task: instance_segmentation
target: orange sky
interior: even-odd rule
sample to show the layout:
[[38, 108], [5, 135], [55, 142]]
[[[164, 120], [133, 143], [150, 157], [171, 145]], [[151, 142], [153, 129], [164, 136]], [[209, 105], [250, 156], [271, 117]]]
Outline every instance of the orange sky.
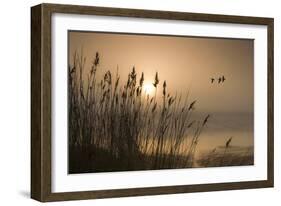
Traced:
[[[206, 112], [234, 112], [253, 113], [253, 95], [254, 83], [253, 77], [254, 71], [253, 56], [254, 40], [224, 39], [184, 37], [123, 34], [85, 32], [77, 32], [71, 31], [69, 34], [69, 63], [72, 64], [72, 56], [75, 50], [83, 52], [87, 59], [86, 67], [90, 68], [91, 62], [97, 51], [100, 53], [101, 58], [100, 67], [103, 71], [110, 70], [115, 73], [118, 64], [120, 76], [125, 80], [129, 71], [135, 66], [138, 73], [144, 72], [147, 84], [152, 82], [156, 71], [158, 70], [161, 86], [166, 79], [168, 86], [168, 90], [172, 93], [176, 92], [181, 93], [186, 92], [190, 87], [191, 94], [191, 98], [197, 100], [197, 111]], [[213, 77], [217, 78], [222, 75], [226, 76], [226, 81], [222, 84], [210, 84], [210, 78]]]

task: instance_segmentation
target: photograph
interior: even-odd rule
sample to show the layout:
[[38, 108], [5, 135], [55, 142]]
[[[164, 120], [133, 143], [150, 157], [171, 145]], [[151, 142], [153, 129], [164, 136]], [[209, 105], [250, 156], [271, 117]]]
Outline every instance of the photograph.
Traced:
[[67, 84], [68, 92], [67, 96], [68, 132], [68, 174], [111, 172], [194, 168], [244, 166], [254, 165], [254, 39], [223, 38], [156, 34], [123, 33], [68, 30], [68, 68], [60, 68], [67, 69], [68, 80]]

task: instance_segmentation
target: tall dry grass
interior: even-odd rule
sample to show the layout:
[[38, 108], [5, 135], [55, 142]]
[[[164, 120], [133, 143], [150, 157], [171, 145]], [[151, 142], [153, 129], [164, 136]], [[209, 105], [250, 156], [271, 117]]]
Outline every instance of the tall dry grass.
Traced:
[[203, 121], [197, 121], [192, 118], [193, 111], [194, 113], [196, 101], [189, 102], [188, 98], [188, 94], [184, 96], [178, 95], [173, 95], [168, 92], [168, 83], [159, 79], [158, 73], [155, 74], [153, 85], [155, 88], [155, 94], [150, 96], [145, 93], [143, 86], [145, 78], [145, 73], [137, 74], [134, 66], [129, 74], [125, 83], [121, 83], [118, 69], [115, 75], [110, 71], [103, 71], [100, 67], [100, 56], [97, 52], [89, 69], [85, 72], [86, 58], [81, 54], [75, 53], [71, 64], [68, 69], [68, 105], [69, 117], [68, 121], [69, 133], [69, 172], [72, 173], [110, 171], [139, 170], [193, 167], [194, 161], [194, 156], [201, 134], [209, 119], [210, 115], [207, 115]]

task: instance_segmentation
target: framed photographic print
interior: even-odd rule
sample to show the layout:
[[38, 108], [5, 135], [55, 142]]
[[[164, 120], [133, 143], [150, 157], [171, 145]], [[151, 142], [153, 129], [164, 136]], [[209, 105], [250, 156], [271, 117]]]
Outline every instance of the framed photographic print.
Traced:
[[41, 202], [146, 195], [273, 187], [274, 172], [273, 163], [273, 18], [267, 18], [143, 10], [48, 4], [41, 4], [31, 8], [31, 111], [31, 197]]

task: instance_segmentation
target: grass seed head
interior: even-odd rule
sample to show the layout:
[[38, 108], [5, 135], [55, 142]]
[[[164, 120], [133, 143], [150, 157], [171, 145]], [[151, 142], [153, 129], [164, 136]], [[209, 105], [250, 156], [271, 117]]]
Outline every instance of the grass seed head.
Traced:
[[139, 84], [140, 84], [140, 88], [141, 87], [143, 86], [144, 78], [144, 73], [142, 72]]
[[154, 85], [155, 89], [159, 83], [158, 72], [156, 72], [156, 73], [153, 85]]
[[94, 59], [94, 64], [95, 66], [99, 65], [99, 61], [100, 57], [99, 59], [99, 54], [100, 53], [96, 52], [95, 61]]
[[192, 102], [189, 107], [188, 110], [190, 110], [194, 109], [194, 106], [196, 102], [196, 100]]
[[202, 125], [204, 126], [208, 121], [210, 117], [210, 114], [208, 114], [205, 118]]
[[228, 148], [229, 147], [232, 140], [232, 137], [231, 137], [227, 140], [226, 145], [225, 147]]
[[166, 81], [164, 81], [163, 86], [163, 96], [166, 96], [166, 88], [167, 84], [166, 86]]

